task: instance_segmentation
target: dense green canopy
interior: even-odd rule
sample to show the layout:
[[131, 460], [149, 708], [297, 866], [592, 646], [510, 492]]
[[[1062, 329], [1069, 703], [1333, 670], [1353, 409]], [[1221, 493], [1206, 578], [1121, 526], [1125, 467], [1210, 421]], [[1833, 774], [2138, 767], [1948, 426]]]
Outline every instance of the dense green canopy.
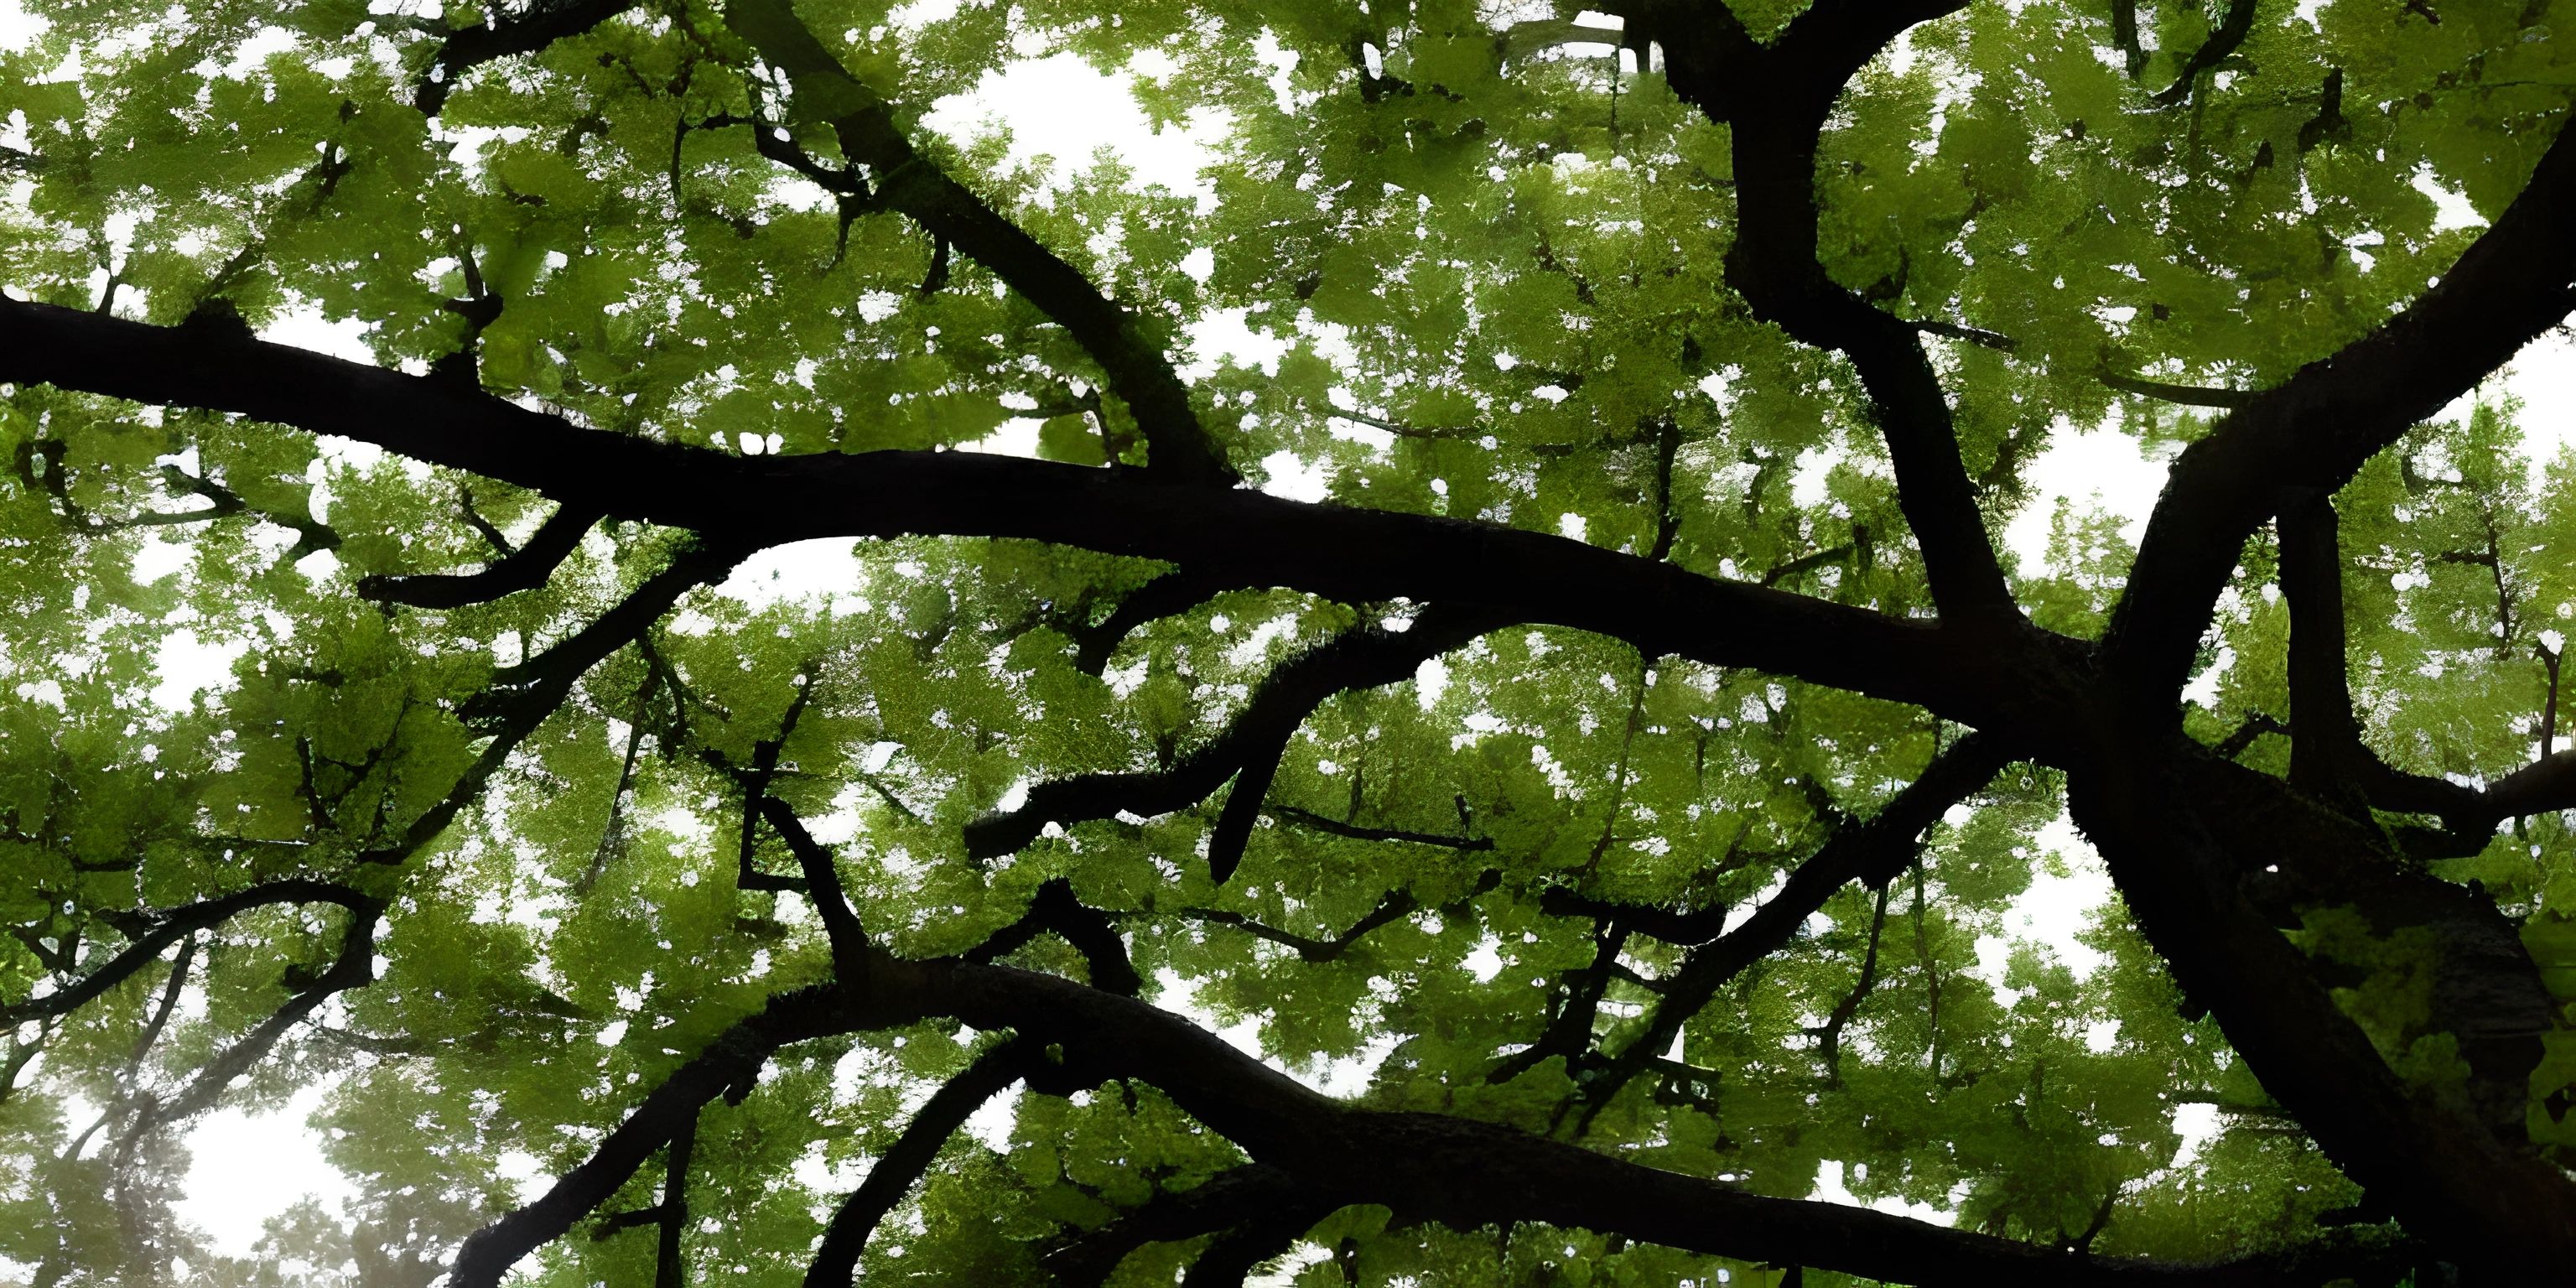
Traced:
[[[2576, 457], [2530, 460], [2508, 402], [2455, 402], [2576, 307], [2576, 0], [1814, 0], [1113, 6], [812, 0], [26, 0], [40, 30], [0, 56], [0, 691], [0, 1279], [41, 1285], [1028, 1284], [2536, 1283], [2576, 1274], [2576, 752], [2558, 750], [2560, 635], [2576, 605]], [[1204, 195], [1172, 192], [1105, 158], [1061, 172], [922, 118], [1000, 67], [1065, 51], [1129, 75], [1148, 114], [1222, 134]], [[193, 1122], [314, 1088], [346, 1210], [297, 1206], [237, 1259], [174, 1214]], [[2112, 515], [2060, 504], [2041, 561], [2000, 548], [2051, 437], [2106, 424], [2172, 461], [2171, 485], [2134, 548]], [[2064, 861], [2072, 824], [2117, 884], [2074, 963], [2020, 937], [2018, 899]], [[320, 322], [362, 335], [371, 365], [277, 343]], [[784, 567], [838, 569], [828, 597], [762, 589]], [[211, 654], [230, 678], [192, 693], [172, 668]]]

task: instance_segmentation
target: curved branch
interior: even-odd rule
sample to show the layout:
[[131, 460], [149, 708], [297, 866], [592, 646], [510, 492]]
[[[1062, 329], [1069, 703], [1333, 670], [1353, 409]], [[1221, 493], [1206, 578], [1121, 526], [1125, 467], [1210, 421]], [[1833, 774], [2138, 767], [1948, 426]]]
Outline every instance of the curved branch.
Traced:
[[[2554, 1007], [2511, 926], [2483, 896], [2377, 857], [2387, 844], [2373, 824], [2314, 807], [2175, 734], [2159, 745], [2142, 735], [2090, 773], [2069, 776], [2072, 817], [2098, 847], [2147, 940], [2163, 955], [2186, 996], [2209, 1010], [2267, 1092], [2293, 1114], [2332, 1160], [2368, 1190], [2394, 1204], [2410, 1231], [2498, 1269], [2576, 1255], [2576, 1187], [2500, 1130], [2518, 1127], [2540, 1038]], [[2432, 1009], [2438, 1024], [2454, 1031], [2472, 1073], [2463, 1104], [2422, 1095], [2388, 1066], [2369, 1035], [2334, 1002], [2305, 953], [2274, 929], [2279, 916], [2254, 902], [2275, 883], [2316, 887], [2308, 902], [2361, 905], [2373, 921], [2428, 930], [2435, 944]], [[2509, 1080], [2513, 1118], [2507, 1125], [2492, 1091]]]
[[1102, 674], [1111, 655], [1128, 635], [1147, 623], [1186, 612], [1230, 587], [1221, 579], [1198, 572], [1182, 570], [1162, 574], [1130, 593], [1099, 624], [1077, 626], [1068, 632], [1077, 643], [1077, 669], [1096, 677]]
[[[1366, 934], [1411, 915], [1422, 906], [1409, 890], [1388, 891], [1378, 905], [1330, 940], [1321, 940], [1268, 926], [1231, 910], [1186, 907], [1176, 914], [1193, 920], [1232, 927], [1258, 938], [1293, 950], [1308, 963], [1320, 963], [1337, 959]], [[1500, 872], [1488, 871], [1469, 895], [1485, 893], [1499, 883]]]
[[181, 937], [212, 927], [253, 908], [292, 904], [329, 903], [357, 912], [380, 907], [380, 901], [353, 888], [319, 880], [291, 879], [268, 883], [157, 914], [128, 947], [78, 981], [55, 992], [0, 1009], [0, 1027], [12, 1027], [26, 1021], [65, 1014], [110, 990], [156, 959]]
[[0, 299], [0, 380], [40, 382], [149, 403], [206, 407], [373, 444], [424, 462], [474, 472], [624, 517], [698, 530], [713, 539], [759, 546], [821, 536], [953, 535], [1021, 538], [1183, 564], [1239, 587], [1281, 586], [1353, 603], [1402, 599], [1483, 604], [1508, 618], [1619, 637], [1646, 652], [1761, 670], [1920, 706], [1976, 727], [2013, 726], [2016, 735], [2061, 742], [2072, 734], [2050, 694], [2090, 685], [2082, 647], [2041, 633], [1972, 639], [1932, 624], [1716, 579], [1562, 537], [1455, 519], [1296, 502], [1260, 493], [1161, 483], [1136, 471], [1092, 469], [976, 453], [914, 452], [747, 457], [583, 428], [486, 394], [204, 327], [157, 327], [60, 307]]
[[2112, 389], [2138, 396], [2175, 404], [2236, 410], [2246, 406], [2260, 396], [2259, 392], [2212, 387], [2187, 386], [2154, 381], [2113, 371], [2106, 367], [2096, 375], [2099, 381]]
[[602, 1142], [587, 1160], [564, 1174], [542, 1196], [472, 1233], [460, 1248], [449, 1270], [449, 1288], [496, 1288], [510, 1267], [535, 1249], [559, 1237], [618, 1190], [649, 1157], [694, 1122], [703, 1105], [738, 1088], [747, 1090], [763, 1064], [779, 1047], [860, 1028], [861, 1018], [849, 1008], [847, 995], [836, 988], [806, 988], [774, 996], [760, 1012], [730, 1027], [701, 1053], [665, 1078]]
[[867, 939], [858, 918], [847, 899], [832, 856], [812, 837], [790, 806], [775, 797], [767, 797], [759, 803], [763, 816], [785, 841], [804, 872], [805, 891], [815, 907], [827, 934], [837, 979], [844, 987], [864, 995], [867, 979]]
[[212, 1108], [222, 1093], [260, 1061], [289, 1032], [337, 994], [370, 984], [374, 979], [375, 933], [384, 908], [382, 902], [370, 899], [342, 904], [351, 912], [341, 946], [332, 963], [319, 974], [299, 979], [297, 967], [289, 966], [287, 981], [294, 995], [240, 1040], [216, 1054], [174, 1098], [144, 1107], [124, 1132], [119, 1154], [127, 1153], [151, 1131], [187, 1120]]
[[1420, 844], [1466, 852], [1491, 852], [1495, 847], [1494, 840], [1486, 837], [1465, 837], [1405, 830], [1361, 826], [1336, 820], [1299, 808], [1288, 806], [1272, 806], [1267, 812], [1277, 820], [1332, 835], [1356, 840]]
[[801, 115], [829, 122], [845, 155], [872, 168], [878, 178], [875, 199], [909, 217], [935, 236], [943, 252], [950, 246], [980, 261], [1062, 326], [1098, 361], [1112, 391], [1129, 406], [1149, 445], [1148, 467], [1168, 478], [1229, 485], [1237, 480], [1220, 445], [1200, 420], [1186, 387], [1140, 317], [1110, 299], [1082, 273], [917, 152], [886, 102], [851, 75], [795, 14], [789, 0], [734, 0], [725, 7], [726, 21], [795, 82]]
[[[1314, 1092], [1179, 1016], [1048, 975], [947, 961], [909, 962], [882, 962], [910, 1009], [1059, 1045], [1084, 1076], [1132, 1076], [1154, 1083], [1184, 1109], [1290, 1180], [1265, 1190], [1272, 1205], [1307, 1203], [1324, 1210], [1355, 1203], [1383, 1204], [1406, 1216], [1475, 1228], [1516, 1221], [1546, 1222], [1717, 1255], [1834, 1270], [1898, 1282], [2054, 1285], [2190, 1284], [2264, 1286], [2321, 1282], [2403, 1263], [2419, 1251], [2361, 1239], [2330, 1239], [2293, 1251], [2209, 1266], [2090, 1257], [1854, 1207], [1754, 1195], [1723, 1182], [1665, 1172], [1495, 1125], [1437, 1115], [1359, 1110]], [[1239, 1219], [1202, 1218], [1173, 1232], [1117, 1242], [1108, 1264], [1134, 1243], [1224, 1228]]]
[[927, 1170], [945, 1144], [978, 1108], [1019, 1079], [1041, 1052], [1024, 1040], [1012, 1040], [987, 1051], [930, 1097], [891, 1148], [872, 1167], [866, 1178], [836, 1211], [804, 1279], [805, 1288], [849, 1288], [855, 1278], [858, 1260], [871, 1233]]
[[1298, 727], [1324, 700], [1346, 690], [1383, 686], [1412, 678], [1422, 663], [1509, 623], [1502, 614], [1479, 609], [1437, 605], [1424, 610], [1401, 633], [1370, 627], [1349, 631], [1284, 663], [1267, 678], [1227, 729], [1165, 771], [1088, 774], [1036, 784], [1020, 808], [979, 818], [964, 829], [969, 857], [985, 859], [1013, 852], [1037, 838], [1049, 823], [1066, 824], [1130, 813], [1143, 816], [1165, 815], [1200, 802], [1234, 777], [1237, 782], [1210, 848], [1210, 864], [1221, 882], [1240, 855], [1278, 759]]
[[1103, 914], [1079, 902], [1068, 879], [1056, 878], [1040, 886], [1023, 917], [998, 931], [963, 958], [975, 962], [996, 962], [1044, 933], [1054, 933], [1086, 958], [1092, 986], [1123, 996], [1136, 996], [1143, 984], [1130, 959], [1126, 943]]
[[1664, 41], [1670, 82], [1677, 95], [1731, 126], [1739, 222], [1726, 259], [1726, 278], [1761, 321], [1773, 323], [1803, 343], [1843, 353], [1860, 375], [1898, 478], [1898, 503], [1922, 550], [1932, 596], [1946, 616], [2007, 627], [2023, 620], [2003, 575], [1961, 457], [1948, 399], [1917, 337], [1923, 329], [1989, 343], [2003, 338], [1965, 328], [1900, 320], [1832, 281], [1819, 260], [1815, 186], [1819, 135], [1832, 103], [1848, 79], [1907, 27], [1961, 9], [1965, 0], [1879, 4], [1817, 3], [1768, 46], [1755, 45], [1721, 5], [1666, 26], [1659, 11], [1636, 37]]
[[2171, 106], [2184, 102], [2194, 91], [2201, 77], [2235, 53], [2249, 35], [2257, 8], [2257, 0], [2231, 0], [2228, 12], [2206, 40], [2188, 59], [2172, 84], [2153, 96], [2158, 106]]
[[536, 0], [524, 14], [449, 32], [414, 91], [414, 106], [426, 116], [437, 116], [458, 79], [472, 68], [505, 58], [538, 52], [561, 39], [580, 34], [634, 7], [638, 0]]
[[2433, 288], [2369, 334], [2246, 401], [2176, 459], [2103, 640], [2115, 678], [2142, 716], [2171, 724], [2172, 697], [2187, 680], [2216, 602], [2251, 534], [2276, 511], [2283, 488], [2337, 489], [2368, 460], [2576, 310], [2576, 242], [2563, 232], [2576, 218], [2576, 133], [2562, 127], [2526, 186]]
[[1158, 1192], [1149, 1202], [1043, 1254], [1042, 1263], [1060, 1288], [1098, 1288], [1130, 1252], [1146, 1244], [1187, 1239], [1233, 1226], [1274, 1210], [1293, 1197], [1296, 1187], [1290, 1175], [1278, 1168], [1254, 1162], [1219, 1173], [1187, 1190]]
[[601, 616], [533, 658], [496, 672], [489, 688], [465, 703], [459, 714], [470, 724], [511, 724], [555, 708], [581, 676], [617, 650], [638, 639], [688, 592], [723, 578], [748, 552], [743, 546], [702, 543], [684, 551]]
[[564, 505], [545, 521], [525, 545], [473, 574], [434, 574], [410, 576], [373, 575], [360, 579], [356, 591], [364, 597], [421, 608], [448, 609], [486, 602], [544, 585], [554, 570], [567, 558], [602, 515], [596, 509]]

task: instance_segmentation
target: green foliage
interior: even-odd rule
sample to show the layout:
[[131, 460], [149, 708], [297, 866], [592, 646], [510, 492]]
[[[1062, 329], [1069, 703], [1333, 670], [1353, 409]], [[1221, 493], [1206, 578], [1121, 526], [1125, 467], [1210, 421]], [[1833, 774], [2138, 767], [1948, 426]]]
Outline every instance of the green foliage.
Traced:
[[[1363, 1105], [1491, 1121], [1768, 1196], [1848, 1195], [2011, 1238], [2196, 1260], [2295, 1244], [2356, 1195], [2180, 996], [2114, 897], [2065, 956], [2026, 925], [2034, 885], [2091, 890], [2055, 774], [2018, 764], [1936, 825], [1885, 890], [1852, 884], [1686, 1021], [1646, 1073], [1591, 1101], [1599, 1062], [1647, 1033], [1683, 947], [1549, 906], [1550, 894], [1703, 911], [1752, 908], [1846, 819], [1873, 813], [1964, 732], [1915, 709], [1546, 627], [1491, 632], [1398, 683], [1330, 697], [1291, 736], [1238, 869], [1220, 885], [1203, 860], [1226, 800], [1071, 824], [1001, 859], [969, 860], [961, 829], [1056, 778], [1167, 769], [1214, 740], [1283, 661], [1413, 607], [1233, 588], [1138, 627], [1089, 670], [1086, 641], [1160, 565], [1025, 541], [908, 537], [760, 555], [575, 676], [519, 729], [487, 702], [687, 552], [678, 534], [609, 519], [539, 588], [447, 610], [395, 608], [358, 593], [363, 580], [472, 572], [539, 530], [545, 497], [272, 425], [17, 385], [1, 408], [0, 1005], [48, 993], [112, 958], [138, 918], [294, 878], [339, 881], [385, 909], [287, 902], [221, 919], [69, 1015], [18, 1025], [0, 1092], [0, 1278], [289, 1287], [424, 1282], [467, 1235], [579, 1163], [660, 1083], [775, 995], [833, 969], [785, 841], [743, 820], [750, 767], [830, 844], [868, 933], [903, 958], [969, 952], [1062, 882], [1124, 934], [1146, 996]], [[1923, 570], [1858, 376], [1751, 314], [1724, 279], [1736, 211], [1728, 132], [1602, 44], [1526, 45], [1491, 5], [889, 5], [813, 0], [799, 11], [938, 167], [1086, 276], [1192, 370], [1194, 407], [1252, 481], [1315, 477], [1327, 502], [1526, 528], [1900, 617], [1931, 611]], [[826, 189], [845, 158], [711, 3], [661, 0], [458, 78], [435, 119], [412, 104], [446, 31], [525, 7], [34, 0], [42, 32], [0, 57], [4, 136], [0, 271], [11, 294], [163, 324], [332, 325], [387, 367], [433, 371], [615, 433], [752, 455], [1001, 449], [1110, 470], [1150, 462], [1089, 341], [891, 207]], [[2253, 37], [2177, 106], [2153, 103], [2214, 20], [2188, 4], [2142, 6], [2149, 56], [2133, 81], [2096, 5], [1972, 5], [1871, 64], [1837, 104], [1817, 168], [1824, 271], [1894, 315], [2009, 337], [2002, 347], [1932, 339], [1979, 504], [1997, 527], [2035, 502], [2025, 470], [2054, 433], [2099, 423], [2171, 447], [2208, 421], [2100, 378], [2259, 389], [2352, 340], [2444, 273], [2474, 232], [2437, 219], [2437, 190], [2492, 218], [2549, 137], [2571, 81], [2568, 4], [2444, 4], [2434, 27], [2387, 3], [2263, 4]], [[2351, 677], [2369, 741], [2400, 768], [2488, 782], [2529, 761], [2576, 595], [2576, 455], [2531, 463], [2509, 402], [2423, 426], [2342, 490]], [[950, 1141], [864, 1254], [868, 1282], [1043, 1283], [1051, 1251], [1245, 1161], [1163, 1089], [1129, 1080], [1014, 1093]], [[704, 1281], [794, 1284], [832, 1209], [981, 1040], [944, 1021], [796, 1045], [698, 1119], [682, 1246]], [[1539, 1225], [1461, 1231], [1359, 1206], [1315, 1215], [1275, 1283], [1775, 1285], [1786, 1270]], [[1112, 158], [1016, 162], [1000, 130], [940, 139], [927, 113], [1012, 60], [1062, 52], [1124, 74], [1157, 121], [1223, 114], [1205, 196], [1149, 186]], [[187, 1122], [151, 1119], [256, 1044], [192, 1111], [272, 1108], [306, 1085], [346, 1202], [290, 1208], [246, 1259], [221, 1255], [172, 1211]], [[2576, 1002], [2576, 842], [2553, 813], [2442, 869], [2497, 896], [2562, 1002]], [[2303, 946], [2363, 978], [2338, 998], [2421, 1088], [2462, 1076], [2409, 948], [2321, 914]], [[2209, 741], [2288, 708], [2287, 619], [2259, 542], [2220, 613], [2192, 727]], [[2115, 517], [2060, 501], [2015, 592], [2041, 627], [2098, 635], [2134, 555]], [[523, 1270], [530, 1284], [650, 1283], [654, 1224], [602, 1222], [663, 1202], [656, 1165]], [[2576, 1161], [2576, 1039], [2557, 1030], [2533, 1084], [2533, 1139]], [[361, 933], [373, 979], [261, 1035]], [[1112, 1282], [1167, 1283], [1204, 1244], [1150, 1244]], [[1086, 980], [1094, 963], [1043, 935], [1005, 960]], [[1261, 362], [1193, 338], [1224, 316], [1277, 343]], [[754, 138], [791, 120], [815, 173], [781, 167]], [[1549, 1025], [1590, 988], [1576, 1052], [1550, 1047]], [[2183, 1105], [2218, 1107], [2215, 1134], [2183, 1143]], [[1766, 37], [1803, 5], [1735, 6]], [[2241, 759], [2281, 770], [2280, 738]]]

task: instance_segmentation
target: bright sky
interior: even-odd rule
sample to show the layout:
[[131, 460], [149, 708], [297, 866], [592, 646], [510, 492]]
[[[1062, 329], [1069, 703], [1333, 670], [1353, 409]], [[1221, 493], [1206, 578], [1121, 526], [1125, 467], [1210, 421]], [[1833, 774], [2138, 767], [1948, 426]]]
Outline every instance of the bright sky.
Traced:
[[[1157, 135], [1127, 93], [1127, 77], [1104, 77], [1070, 55], [1022, 63], [939, 107], [930, 126], [959, 138], [996, 119], [1010, 125], [1018, 157], [1052, 156], [1060, 167], [1082, 164], [1104, 146], [1119, 155], [1144, 181], [1205, 195], [1197, 173], [1224, 124], [1215, 118]], [[319, 1099], [309, 1090], [280, 1112], [257, 1116], [228, 1111], [209, 1115], [189, 1136], [195, 1159], [180, 1211], [230, 1254], [248, 1254], [265, 1221], [308, 1194], [330, 1201], [349, 1192], [303, 1124]], [[2114, 431], [2061, 432], [2030, 468], [2038, 500], [2003, 533], [2005, 543], [2034, 565], [2044, 553], [2049, 515], [2057, 497], [2091, 500], [2127, 519], [2134, 540], [2163, 485], [2164, 462], [2143, 457], [2134, 441]], [[2074, 939], [2111, 888], [2089, 849], [2062, 820], [2042, 840], [2068, 859], [2068, 877], [2041, 876], [2012, 914], [2011, 933], [2046, 944], [2081, 974], [2097, 956]], [[2532, 437], [2535, 458], [2547, 458], [2576, 440], [2576, 349], [2563, 329], [2529, 348], [2497, 383], [2526, 404], [2522, 422]], [[724, 588], [747, 599], [823, 597], [850, 585], [850, 543], [825, 541], [772, 550], [746, 564]], [[166, 696], [182, 703], [193, 689], [223, 681], [232, 659], [214, 651], [179, 647], [166, 658]], [[365, 361], [372, 358], [351, 331], [305, 315], [270, 328], [271, 338]], [[1276, 354], [1276, 343], [1244, 331], [1238, 319], [1219, 319], [1194, 334], [1202, 362], [1227, 352], [1251, 360]], [[21, 43], [31, 29], [16, 0], [0, 0], [0, 50]], [[1356, 1066], [1321, 1071], [1317, 1081], [1338, 1093], [1355, 1090], [1365, 1071]], [[1999, 983], [2005, 941], [1993, 938], [1979, 945], [1984, 970]], [[1851, 1202], [1840, 1164], [1832, 1164], [1817, 1196]], [[2205, 1137], [2215, 1119], [2205, 1114], [2182, 1123], [2190, 1137]], [[1290, 476], [1279, 491], [1320, 491], [1319, 479]], [[1249, 1049], [1249, 1029], [1225, 1035]], [[1899, 1209], [1938, 1219], [1929, 1209]]]

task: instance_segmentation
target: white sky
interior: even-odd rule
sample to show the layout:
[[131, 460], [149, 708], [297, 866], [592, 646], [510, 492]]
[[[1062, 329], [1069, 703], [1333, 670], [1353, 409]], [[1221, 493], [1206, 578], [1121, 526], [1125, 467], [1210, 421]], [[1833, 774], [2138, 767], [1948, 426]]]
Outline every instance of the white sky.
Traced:
[[[1008, 122], [1018, 157], [1051, 156], [1061, 169], [1086, 163], [1097, 148], [1111, 148], [1146, 181], [1205, 196], [1198, 172], [1224, 125], [1220, 117], [1156, 135], [1127, 93], [1127, 77], [1104, 77], [1070, 54], [1020, 64], [987, 79], [976, 92], [945, 101], [929, 118], [930, 127], [961, 138], [991, 119]], [[320, 1093], [307, 1090], [278, 1113], [253, 1116], [230, 1110], [209, 1115], [189, 1136], [196, 1159], [179, 1209], [224, 1251], [245, 1256], [268, 1219], [309, 1194], [332, 1200], [350, 1193], [304, 1124]], [[2163, 484], [2164, 463], [2144, 457], [2134, 440], [2111, 430], [2062, 431], [2029, 469], [2037, 499], [2003, 534], [2003, 541], [2034, 567], [2044, 553], [2049, 513], [2059, 497], [2091, 500], [2126, 519], [2134, 541]], [[2081, 974], [2098, 956], [2074, 940], [2111, 889], [2098, 861], [2062, 820], [2042, 840], [2068, 858], [2069, 877], [2040, 877], [2009, 918], [2011, 933], [2046, 944]], [[2576, 439], [2576, 351], [2563, 330], [2530, 347], [2496, 384], [2521, 400], [2535, 458], [2546, 458]], [[851, 585], [850, 541], [820, 541], [769, 551], [745, 565], [723, 589], [747, 599], [823, 597]], [[353, 332], [310, 315], [288, 318], [269, 330], [271, 338], [365, 361], [372, 358]], [[168, 657], [169, 698], [224, 680], [231, 657], [181, 648]], [[1276, 344], [1244, 331], [1238, 319], [1219, 319], [1194, 333], [1204, 361], [1226, 351], [1250, 359], [1276, 355]], [[16, 0], [0, 0], [0, 50], [22, 43], [31, 28]], [[1347, 1094], [1365, 1072], [1355, 1067], [1317, 1071], [1317, 1083]], [[1982, 972], [1999, 983], [2005, 943], [1993, 937], [1979, 944]], [[1833, 1163], [1816, 1196], [1852, 1203], [1840, 1163]], [[1319, 480], [1310, 475], [1284, 480], [1283, 492], [1320, 491]], [[2215, 1125], [2205, 1113], [2184, 1124], [2196, 1145]], [[1224, 1036], [1252, 1050], [1249, 1027], [1238, 1026]], [[1893, 1207], [1939, 1220], [1934, 1209]]]

